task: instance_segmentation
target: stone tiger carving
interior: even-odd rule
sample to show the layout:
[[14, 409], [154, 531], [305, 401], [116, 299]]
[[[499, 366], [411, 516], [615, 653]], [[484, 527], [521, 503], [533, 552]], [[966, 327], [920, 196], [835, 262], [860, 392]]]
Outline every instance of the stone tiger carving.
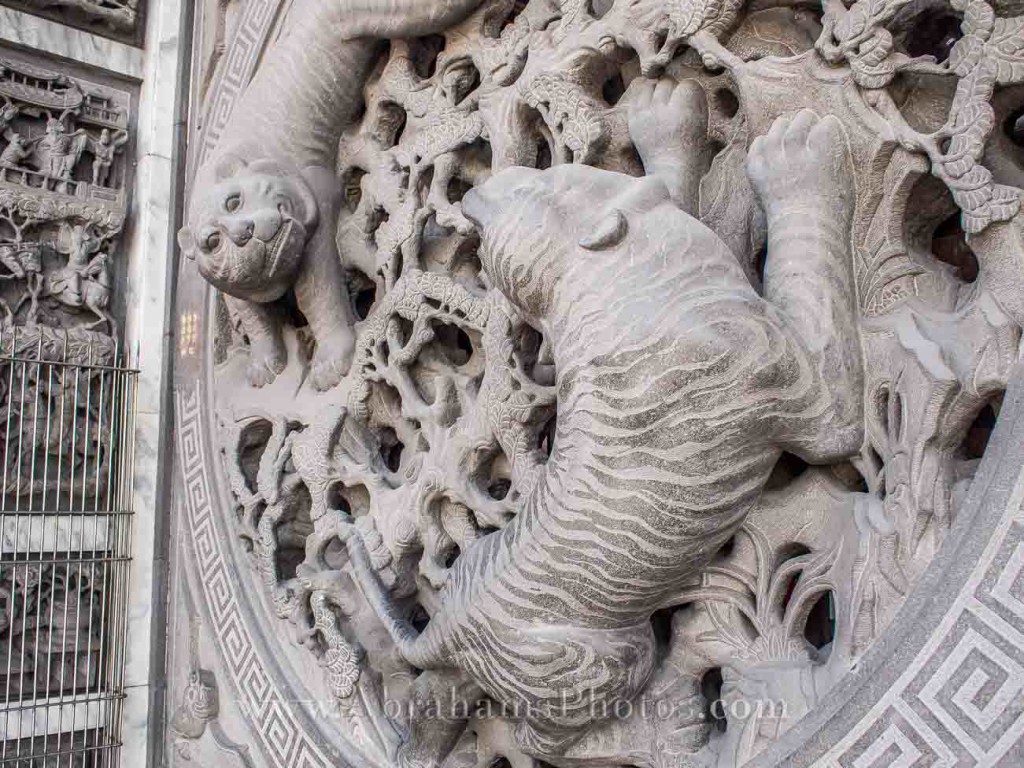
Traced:
[[270, 383], [287, 362], [278, 319], [269, 305], [294, 287], [298, 307], [309, 323], [317, 344], [310, 375], [315, 389], [335, 387], [350, 366], [354, 347], [352, 312], [335, 241], [338, 209], [344, 193], [335, 176], [339, 139], [361, 113], [363, 85], [380, 52], [379, 40], [428, 34], [448, 28], [477, 7], [482, 0], [377, 0], [368, 3], [351, 0], [296, 0], [281, 40], [271, 48], [223, 131], [225, 138], [197, 174], [187, 225], [178, 234], [183, 253], [197, 260], [202, 276], [224, 293], [250, 342], [249, 381], [258, 387]]
[[[517, 518], [460, 555], [424, 632], [418, 633], [389, 599], [353, 523], [340, 523], [357, 582], [390, 631], [403, 657], [425, 671], [417, 683], [422, 698], [450, 689], [469, 697], [487, 695], [510, 708], [522, 749], [546, 760], [563, 755], [620, 702], [641, 692], [656, 662], [651, 614], [679, 602], [700, 569], [740, 526], [784, 450], [817, 464], [852, 456], [862, 446], [861, 373], [848, 238], [853, 206], [849, 152], [839, 120], [805, 111], [779, 121], [751, 147], [747, 170], [770, 222], [764, 298], [755, 293], [734, 257], [715, 234], [682, 210], [695, 204], [667, 187], [696, 153], [667, 151], [666, 132], [706, 133], [707, 107], [699, 88], [647, 82], [638, 86], [630, 128], [650, 176], [640, 179], [583, 166], [505, 170], [464, 197], [464, 211], [481, 233], [481, 264], [492, 282], [554, 346], [559, 418], [554, 450]], [[414, 722], [401, 756], [407, 765], [435, 765], [452, 742]]]

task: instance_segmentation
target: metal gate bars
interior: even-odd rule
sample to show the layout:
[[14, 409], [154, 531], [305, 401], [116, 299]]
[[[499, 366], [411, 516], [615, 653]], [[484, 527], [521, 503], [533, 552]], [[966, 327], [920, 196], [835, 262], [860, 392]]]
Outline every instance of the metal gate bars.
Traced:
[[132, 527], [132, 489], [134, 422], [137, 375], [111, 337], [84, 330], [59, 331], [40, 327], [0, 329], [0, 665], [0, 768], [95, 768], [119, 765]]

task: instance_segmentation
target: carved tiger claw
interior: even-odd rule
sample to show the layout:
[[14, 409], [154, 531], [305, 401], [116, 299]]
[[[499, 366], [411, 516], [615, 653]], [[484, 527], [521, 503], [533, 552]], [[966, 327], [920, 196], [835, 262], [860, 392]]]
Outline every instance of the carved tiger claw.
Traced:
[[344, 339], [332, 340], [328, 345], [319, 345], [312, 361], [310, 373], [310, 380], [315, 390], [326, 391], [338, 385], [350, 368], [354, 353], [354, 340], [347, 334]]
[[270, 384], [284, 371], [287, 361], [287, 353], [280, 344], [269, 340], [265, 343], [259, 344], [254, 342], [250, 350], [250, 361], [246, 371], [247, 380], [252, 387], [261, 388]]

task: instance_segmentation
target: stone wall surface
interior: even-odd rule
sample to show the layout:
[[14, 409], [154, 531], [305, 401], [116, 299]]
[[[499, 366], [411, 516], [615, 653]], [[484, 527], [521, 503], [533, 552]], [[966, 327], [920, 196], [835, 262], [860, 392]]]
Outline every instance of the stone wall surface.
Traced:
[[165, 727], [160, 764], [211, 766], [781, 766], [1011, 766], [1024, 754], [1024, 450], [1020, 355], [1024, 302], [1024, 5], [1012, 0], [859, 0], [849, 3], [670, 0], [290, 0], [200, 2], [193, 22], [186, 194], [174, 303], [174, 467]]

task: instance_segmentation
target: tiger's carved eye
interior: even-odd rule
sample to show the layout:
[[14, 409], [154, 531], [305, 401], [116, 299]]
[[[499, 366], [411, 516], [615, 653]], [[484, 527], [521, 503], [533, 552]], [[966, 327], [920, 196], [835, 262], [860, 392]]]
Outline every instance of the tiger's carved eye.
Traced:
[[202, 248], [205, 252], [210, 253], [217, 251], [221, 246], [223, 242], [221, 232], [215, 231], [209, 234], [202, 243]]
[[227, 197], [224, 204], [226, 212], [233, 213], [239, 210], [242, 204], [242, 199], [240, 194], [236, 193]]

